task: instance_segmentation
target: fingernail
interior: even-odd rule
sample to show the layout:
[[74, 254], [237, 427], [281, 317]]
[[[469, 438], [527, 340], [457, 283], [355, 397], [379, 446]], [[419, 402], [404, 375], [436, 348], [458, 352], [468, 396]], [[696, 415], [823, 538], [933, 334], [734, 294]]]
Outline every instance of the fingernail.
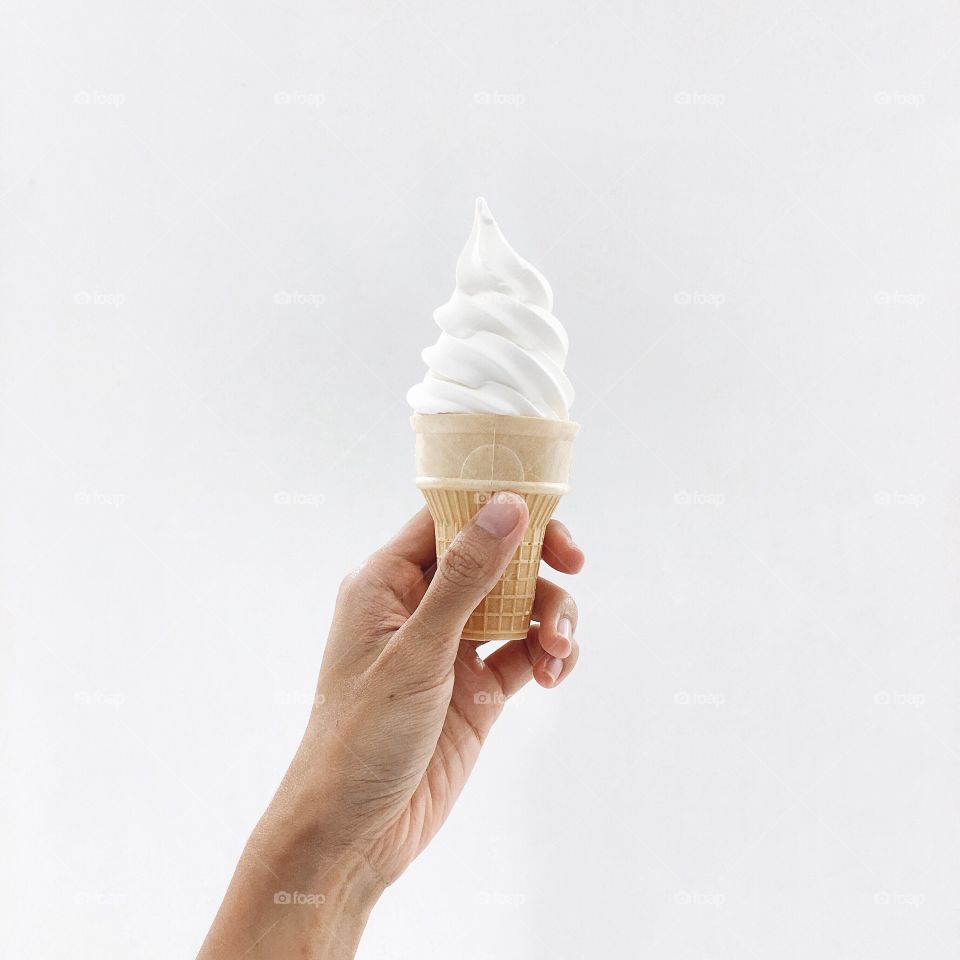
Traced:
[[557, 627], [557, 632], [565, 639], [569, 641], [572, 637], [572, 622], [568, 617], [564, 617], [559, 620]]
[[477, 514], [476, 522], [479, 527], [497, 538], [503, 538], [515, 529], [521, 518], [522, 499], [513, 493], [498, 493]]
[[563, 667], [563, 662], [559, 659], [555, 657], [550, 657], [545, 660], [544, 669], [551, 678], [554, 684], [559, 677]]

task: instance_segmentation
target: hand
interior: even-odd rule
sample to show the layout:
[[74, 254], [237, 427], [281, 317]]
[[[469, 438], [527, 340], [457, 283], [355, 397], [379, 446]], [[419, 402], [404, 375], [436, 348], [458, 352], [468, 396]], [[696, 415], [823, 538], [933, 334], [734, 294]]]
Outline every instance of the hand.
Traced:
[[[577, 606], [566, 591], [540, 578], [528, 637], [508, 642], [481, 660], [476, 643], [459, 639], [469, 615], [500, 577], [518, 546], [529, 519], [524, 501], [514, 494], [501, 494], [488, 503], [456, 538], [437, 565], [432, 518], [424, 509], [342, 584], [321, 668], [314, 709], [297, 753], [274, 800], [252, 836], [201, 956], [283, 957], [307, 946], [315, 956], [352, 956], [366, 917], [382, 890], [395, 880], [434, 836], [450, 812], [505, 701], [533, 678], [544, 688], [561, 683], [577, 662]], [[585, 559], [562, 525], [552, 520], [545, 535], [543, 559], [560, 572], [577, 573]], [[269, 891], [301, 892], [324, 902], [305, 905], [266, 903]]]

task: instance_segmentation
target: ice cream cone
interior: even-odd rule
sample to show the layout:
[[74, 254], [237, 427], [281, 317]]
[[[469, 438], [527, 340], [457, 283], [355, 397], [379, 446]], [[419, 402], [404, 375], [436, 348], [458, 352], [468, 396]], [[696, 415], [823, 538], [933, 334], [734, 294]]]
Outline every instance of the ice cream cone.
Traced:
[[524, 638], [529, 628], [545, 529], [562, 495], [566, 494], [573, 440], [580, 426], [568, 421], [500, 415], [496, 414], [415, 414], [410, 420], [416, 435], [417, 486], [421, 489], [434, 520], [438, 559], [468, 520], [496, 493], [509, 490], [524, 497], [531, 518], [522, 542], [500, 580], [470, 617], [461, 636], [478, 641]]

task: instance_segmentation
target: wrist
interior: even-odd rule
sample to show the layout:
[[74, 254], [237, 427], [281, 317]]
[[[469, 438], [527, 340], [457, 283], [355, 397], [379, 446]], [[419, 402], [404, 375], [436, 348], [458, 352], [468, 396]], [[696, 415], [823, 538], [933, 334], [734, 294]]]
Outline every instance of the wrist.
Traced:
[[257, 854], [270, 868], [273, 917], [292, 937], [290, 941], [310, 950], [310, 956], [316, 960], [353, 957], [369, 916], [385, 887], [362, 852], [327, 844], [319, 827], [305, 819], [297, 820], [273, 810], [267, 814], [255, 833]]
[[316, 806], [311, 803], [296, 803], [277, 797], [265, 813], [250, 839], [249, 846], [260, 861], [270, 867], [270, 874], [278, 884], [287, 883], [287, 888], [301, 890], [321, 897], [340, 911], [369, 913], [386, 887], [362, 849], [342, 842], [338, 833], [316, 815]]
[[307, 940], [315, 952], [310, 955], [317, 960], [353, 958], [371, 912], [384, 889], [370, 879], [368, 864], [340, 860], [333, 868], [318, 875], [315, 881], [316, 892], [314, 905], [305, 904], [302, 908], [294, 904], [289, 907], [312, 912], [312, 916], [306, 919], [311, 933]]
[[220, 912], [201, 953], [202, 960], [217, 960], [243, 955], [249, 960], [305, 955], [317, 960], [342, 960], [353, 957], [372, 908], [385, 887], [363, 853], [326, 844], [315, 821], [277, 797], [258, 824], [244, 850]]

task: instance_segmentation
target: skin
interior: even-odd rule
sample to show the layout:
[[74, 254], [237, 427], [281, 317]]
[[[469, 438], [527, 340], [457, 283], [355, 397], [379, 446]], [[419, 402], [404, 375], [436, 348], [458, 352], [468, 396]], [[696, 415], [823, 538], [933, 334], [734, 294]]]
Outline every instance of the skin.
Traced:
[[[532, 679], [550, 689], [568, 677], [578, 659], [576, 604], [565, 590], [540, 578], [528, 637], [506, 643], [482, 660], [476, 643], [459, 638], [469, 615], [501, 575], [518, 546], [529, 519], [524, 501], [514, 494], [499, 494], [465, 527], [437, 564], [432, 520], [425, 509], [342, 583], [321, 667], [315, 702], [302, 742], [276, 794], [247, 843], [221, 907], [199, 955], [200, 960], [353, 957], [368, 915], [386, 887], [396, 880], [439, 830], [466, 782], [485, 739], [509, 698]], [[543, 560], [562, 573], [578, 573], [585, 559], [562, 524], [551, 520], [544, 539]], [[276, 902], [296, 892], [302, 902]]]

